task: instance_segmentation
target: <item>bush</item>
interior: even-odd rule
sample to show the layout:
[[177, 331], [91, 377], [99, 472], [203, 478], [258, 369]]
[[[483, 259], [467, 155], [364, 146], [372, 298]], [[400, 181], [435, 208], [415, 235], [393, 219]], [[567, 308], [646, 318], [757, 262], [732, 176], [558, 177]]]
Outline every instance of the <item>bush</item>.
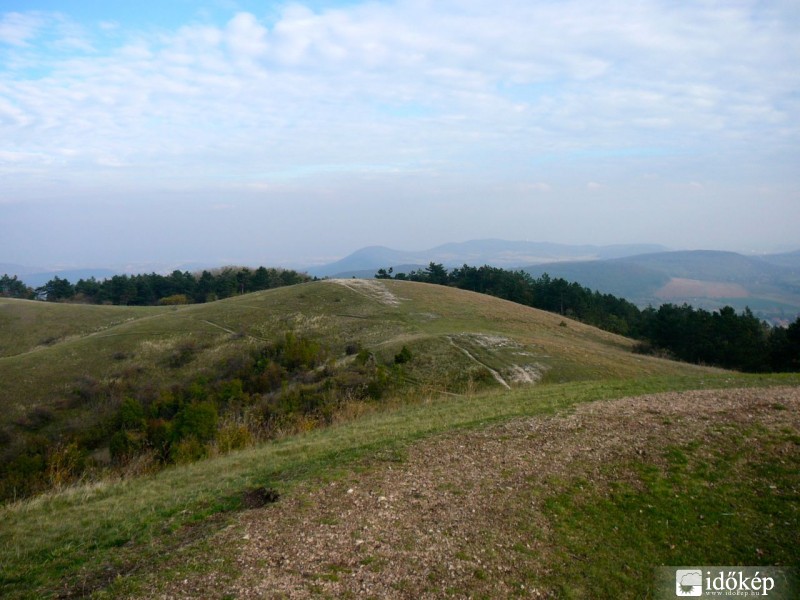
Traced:
[[139, 401], [131, 398], [126, 398], [121, 404], [118, 415], [118, 420], [120, 429], [134, 431], [139, 430], [143, 430], [145, 426], [145, 414], [144, 409]]
[[253, 438], [251, 433], [247, 427], [243, 424], [230, 423], [220, 428], [216, 437], [216, 445], [219, 452], [224, 453], [243, 448], [252, 444]]
[[193, 437], [182, 440], [172, 446], [171, 457], [174, 462], [178, 464], [185, 464], [198, 461], [208, 456], [208, 447], [197, 439]]
[[394, 360], [395, 364], [403, 364], [409, 362], [412, 358], [412, 354], [410, 350], [404, 345], [399, 353], [395, 355]]
[[186, 305], [191, 303], [191, 301], [186, 294], [176, 294], [159, 299], [157, 305]]
[[111, 457], [113, 463], [118, 465], [125, 464], [142, 451], [145, 445], [145, 437], [142, 432], [138, 432], [119, 430], [111, 437], [109, 449]]
[[86, 464], [86, 453], [78, 448], [76, 441], [68, 444], [55, 447], [49, 454], [47, 460], [47, 477], [51, 487], [60, 488], [77, 480], [83, 472]]
[[198, 351], [197, 344], [193, 341], [185, 341], [178, 345], [177, 347], [170, 355], [167, 359], [167, 365], [172, 368], [178, 368], [184, 366], [193, 360]]
[[194, 438], [200, 442], [207, 442], [214, 438], [216, 431], [218, 419], [218, 414], [216, 406], [210, 402], [200, 402], [186, 405], [176, 417], [174, 436], [174, 440], [181, 440], [190, 438]]

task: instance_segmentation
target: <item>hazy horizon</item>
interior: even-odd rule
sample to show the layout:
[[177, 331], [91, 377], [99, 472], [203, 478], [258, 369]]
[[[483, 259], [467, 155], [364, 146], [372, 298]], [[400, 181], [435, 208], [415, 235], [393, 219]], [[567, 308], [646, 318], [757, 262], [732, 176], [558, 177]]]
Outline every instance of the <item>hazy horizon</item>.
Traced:
[[43, 267], [98, 267], [129, 264], [224, 263], [290, 267], [331, 262], [365, 246], [380, 245], [403, 250], [423, 250], [449, 242], [488, 238], [594, 245], [653, 243], [677, 249], [729, 250], [746, 253], [796, 250], [800, 209], [800, 6], [795, 2], [610, 2], [599, 6], [587, 1], [428, 2], [423, 0], [261, 2], [253, 0], [119, 4], [48, 0], [5, 0], [0, 17], [0, 262]]

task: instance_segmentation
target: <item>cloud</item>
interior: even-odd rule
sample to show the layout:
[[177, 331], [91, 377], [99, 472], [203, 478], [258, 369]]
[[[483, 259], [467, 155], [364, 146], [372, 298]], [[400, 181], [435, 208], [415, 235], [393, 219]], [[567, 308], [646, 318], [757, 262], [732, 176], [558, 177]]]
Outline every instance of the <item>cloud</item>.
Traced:
[[88, 189], [167, 190], [251, 189], [265, 202], [286, 185], [343, 198], [354, 192], [355, 182], [374, 204], [385, 203], [383, 189], [404, 190], [395, 199], [424, 214], [424, 203], [433, 199], [477, 197], [477, 190], [514, 189], [520, 194], [548, 192], [553, 198], [567, 188], [586, 195], [599, 189], [597, 181], [633, 196], [651, 197], [640, 175], [651, 172], [654, 181], [702, 181], [709, 184], [725, 180], [744, 189], [767, 185], [796, 190], [800, 142], [800, 100], [795, 93], [800, 76], [800, 17], [791, 3], [611, 1], [600, 11], [587, 0], [553, 2], [455, 0], [352, 3], [316, 10], [295, 2], [267, 15], [230, 11], [223, 20], [193, 19], [176, 28], [132, 27], [122, 20], [71, 21], [65, 14], [16, 12], [0, 15], [0, 151], [15, 158], [0, 163], [0, 178], [23, 196], [38, 197]]
[[0, 18], [0, 43], [22, 47], [29, 46], [29, 42], [36, 37], [43, 23], [42, 18], [36, 13], [21, 13], [14, 12], [7, 13]]

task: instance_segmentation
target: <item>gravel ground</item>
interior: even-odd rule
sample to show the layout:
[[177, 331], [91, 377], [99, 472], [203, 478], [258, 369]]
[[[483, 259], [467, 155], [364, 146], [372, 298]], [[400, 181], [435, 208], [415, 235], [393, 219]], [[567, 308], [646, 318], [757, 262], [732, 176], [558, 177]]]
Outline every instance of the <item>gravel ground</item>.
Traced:
[[670, 393], [586, 404], [567, 415], [521, 419], [484, 429], [456, 432], [414, 445], [400, 463], [378, 462], [333, 483], [304, 486], [266, 507], [242, 512], [239, 523], [219, 534], [219, 548], [238, 547], [235, 574], [206, 573], [171, 583], [156, 594], [164, 598], [303, 598], [316, 597], [435, 598], [468, 593], [496, 597], [521, 594], [527, 597], [548, 597], [546, 590], [522, 589], [522, 570], [546, 572], [548, 552], [544, 540], [548, 524], [537, 507], [542, 498], [576, 475], [599, 487], [630, 474], [608, 467], [636, 458], [658, 463], [662, 447], [711, 438], [726, 426], [761, 423], [771, 429], [787, 427], [800, 433], [800, 387]]

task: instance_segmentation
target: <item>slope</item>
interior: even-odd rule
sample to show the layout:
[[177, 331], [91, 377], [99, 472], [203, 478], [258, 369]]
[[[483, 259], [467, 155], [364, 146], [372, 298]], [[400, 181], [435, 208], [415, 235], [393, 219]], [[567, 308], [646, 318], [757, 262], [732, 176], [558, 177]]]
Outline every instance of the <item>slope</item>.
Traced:
[[[98, 390], [125, 384], [129, 389], [163, 386], [201, 376], [212, 376], [215, 367], [292, 331], [321, 343], [332, 359], [347, 360], [346, 345], [364, 347], [386, 362], [406, 344], [417, 358], [409, 364], [408, 378], [418, 386], [454, 392], [473, 381], [491, 379], [511, 385], [516, 380], [560, 381], [682, 373], [696, 368], [631, 353], [631, 341], [558, 316], [483, 295], [437, 286], [399, 281], [329, 280], [241, 296], [209, 304], [172, 308], [89, 307], [47, 304], [8, 300], [0, 306], [7, 322], [17, 323], [2, 330], [6, 356], [0, 358], [2, 425], [39, 406], [62, 407], [75, 419], [82, 409], [96, 411], [97, 397], [80, 404]], [[49, 331], [48, 345], [39, 345]]]

